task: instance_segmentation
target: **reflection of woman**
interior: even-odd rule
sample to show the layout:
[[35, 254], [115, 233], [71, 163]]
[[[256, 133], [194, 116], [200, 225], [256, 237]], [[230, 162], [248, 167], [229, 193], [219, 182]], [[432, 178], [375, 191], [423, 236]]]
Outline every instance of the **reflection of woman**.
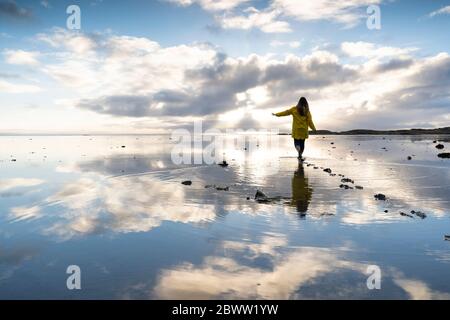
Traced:
[[301, 217], [305, 216], [312, 197], [313, 189], [309, 187], [308, 179], [305, 175], [304, 169], [301, 163], [298, 168], [294, 173], [292, 180], [292, 196], [291, 205], [296, 207], [297, 211]]
[[292, 134], [294, 141], [295, 147], [298, 152], [298, 157], [299, 161], [303, 160], [302, 156], [305, 149], [305, 141], [309, 135], [308, 128], [310, 128], [314, 131], [316, 131], [309, 108], [309, 105], [306, 98], [302, 97], [299, 101], [297, 105], [285, 111], [272, 114], [275, 116], [280, 117], [293, 115]]

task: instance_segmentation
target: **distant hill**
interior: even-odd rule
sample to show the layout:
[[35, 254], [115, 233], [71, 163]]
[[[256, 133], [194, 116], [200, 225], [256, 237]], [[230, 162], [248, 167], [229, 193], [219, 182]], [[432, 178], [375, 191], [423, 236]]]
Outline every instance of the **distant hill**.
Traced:
[[436, 134], [434, 135], [441, 134], [450, 134], [450, 127], [444, 127], [446, 128], [426, 129], [419, 129], [397, 130], [377, 130], [359, 129], [347, 131], [339, 132], [335, 132], [327, 130], [318, 130], [316, 133], [310, 132], [311, 135], [417, 135]]

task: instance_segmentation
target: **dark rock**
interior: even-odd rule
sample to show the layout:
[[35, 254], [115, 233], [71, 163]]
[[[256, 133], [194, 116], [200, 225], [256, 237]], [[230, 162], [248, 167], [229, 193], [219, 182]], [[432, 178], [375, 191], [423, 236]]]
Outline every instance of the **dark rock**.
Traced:
[[363, 190], [364, 189], [363, 186], [355, 186], [355, 188], [359, 190]]
[[331, 174], [332, 172], [333, 171], [329, 168], [324, 169], [323, 171]]
[[121, 146], [121, 148], [126, 148], [126, 146]]
[[419, 211], [415, 211], [413, 210], [412, 209], [411, 214], [413, 214], [421, 218], [422, 219], [424, 219], [428, 216], [424, 213]]
[[219, 166], [224, 167], [228, 167], [229, 165], [225, 160], [221, 163], [219, 163]]
[[450, 241], [450, 235], [444, 235], [444, 240], [446, 241]]
[[374, 196], [376, 200], [384, 201], [386, 200], [386, 196], [383, 194], [378, 194], [374, 195]]
[[228, 186], [226, 187], [216, 187], [216, 190], [221, 191], [229, 191], [229, 187]]
[[413, 218], [413, 216], [409, 214], [402, 212], [400, 212], [400, 215], [403, 216], [411, 218]]
[[257, 191], [255, 195], [255, 200], [258, 202], [268, 202], [269, 200], [267, 196], [262, 192], [258, 190]]
[[435, 139], [433, 142], [434, 144], [438, 142], [436, 141]]
[[449, 159], [450, 157], [450, 153], [441, 153], [437, 155], [439, 156], [437, 157], [442, 158]]
[[16, 162], [18, 160], [14, 159], [11, 159], [12, 162]]
[[245, 198], [248, 200], [250, 200], [250, 197]]
[[315, 169], [319, 169], [316, 165], [314, 168]]
[[186, 180], [188, 181], [183, 181], [182, 184], [188, 186], [192, 185], [192, 181]]
[[388, 210], [384, 210], [384, 213], [388, 213], [389, 211]]
[[408, 155], [407, 160], [412, 160], [412, 158], [413, 157], [409, 156]]
[[353, 189], [353, 187], [347, 185], [341, 184], [339, 187], [342, 189], [348, 190], [349, 189]]
[[216, 186], [214, 185], [206, 185], [205, 188], [208, 189], [212, 188], [216, 188]]
[[440, 150], [444, 149], [444, 145], [440, 144], [436, 145], [435, 147]]
[[341, 182], [346, 183], [350, 183], [354, 184], [354, 181], [351, 179], [347, 178], [343, 178], [342, 180], [341, 178]]

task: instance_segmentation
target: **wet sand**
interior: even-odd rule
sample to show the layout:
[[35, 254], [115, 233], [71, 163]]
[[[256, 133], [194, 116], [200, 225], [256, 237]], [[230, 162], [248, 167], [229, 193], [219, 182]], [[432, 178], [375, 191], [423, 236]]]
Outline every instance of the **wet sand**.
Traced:
[[[252, 152], [241, 149], [220, 150], [229, 166], [207, 165], [174, 165], [170, 156], [174, 143], [168, 136], [110, 136], [22, 137], [0, 137], [0, 299], [55, 298], [176, 299], [355, 299], [429, 299], [450, 298], [450, 241], [443, 240], [450, 232], [450, 160], [437, 157], [438, 153], [449, 152], [448, 136], [314, 136], [307, 142], [306, 161], [302, 166], [298, 164], [290, 136], [281, 136], [277, 150], [258, 148]], [[73, 264], [79, 265], [83, 274], [81, 291], [69, 291], [66, 287], [66, 267]], [[368, 265], [378, 265], [382, 272], [382, 290], [369, 290], [366, 285]], [[255, 198], [256, 191], [263, 192], [267, 199]], [[387, 199], [377, 200], [374, 195], [384, 194]], [[445, 145], [443, 150], [435, 148], [438, 143]]]

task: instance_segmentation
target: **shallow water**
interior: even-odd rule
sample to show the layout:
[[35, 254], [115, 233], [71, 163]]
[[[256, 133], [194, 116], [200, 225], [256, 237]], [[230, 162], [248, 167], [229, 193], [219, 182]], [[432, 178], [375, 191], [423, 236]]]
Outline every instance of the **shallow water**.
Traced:
[[[450, 234], [450, 160], [439, 159], [432, 140], [448, 140], [449, 136], [314, 136], [307, 142], [306, 163], [299, 167], [290, 136], [280, 136], [279, 145], [266, 150], [262, 146], [250, 152], [237, 148], [221, 150], [231, 166], [224, 168], [214, 165], [175, 165], [170, 158], [174, 143], [168, 136], [103, 136], [27, 137], [0, 137], [0, 299], [94, 299], [198, 299], [248, 299], [351, 299], [356, 298], [377, 299], [450, 298], [450, 242], [443, 239]], [[81, 290], [68, 290], [66, 285], [68, 265], [78, 265], [81, 269]], [[381, 290], [369, 290], [366, 284], [370, 264], [381, 268]], [[350, 178], [364, 190], [342, 190], [340, 174]], [[257, 189], [278, 200], [268, 203], [258, 203], [253, 199]], [[411, 210], [425, 212], [426, 218], [402, 216], [400, 212], [409, 214]], [[379, 193], [386, 194], [388, 201], [376, 201], [373, 196]], [[206, 185], [228, 186], [230, 191], [219, 191]], [[320, 168], [331, 168], [336, 177], [329, 175]], [[192, 186], [181, 185], [183, 180], [193, 180]]]

